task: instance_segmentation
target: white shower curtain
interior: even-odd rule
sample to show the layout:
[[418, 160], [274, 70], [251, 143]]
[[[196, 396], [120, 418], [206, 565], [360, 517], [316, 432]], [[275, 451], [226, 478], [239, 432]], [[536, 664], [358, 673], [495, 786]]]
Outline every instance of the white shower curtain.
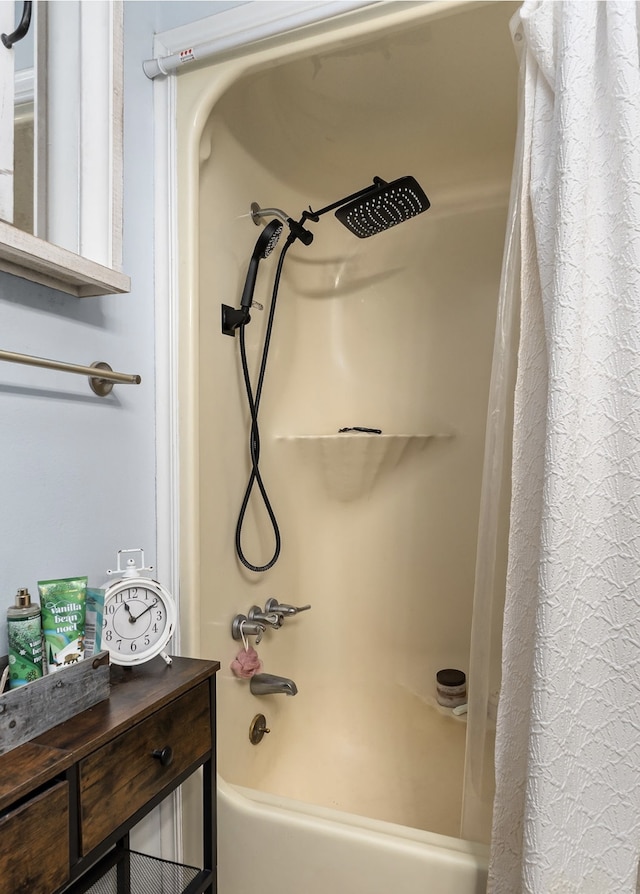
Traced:
[[635, 2], [552, 2], [524, 2], [516, 35], [524, 54], [520, 198], [521, 266], [521, 328], [515, 401], [511, 519], [503, 643], [502, 681], [496, 747], [496, 790], [489, 889], [494, 894], [635, 894], [640, 850], [640, 83], [638, 33], [639, 7]]

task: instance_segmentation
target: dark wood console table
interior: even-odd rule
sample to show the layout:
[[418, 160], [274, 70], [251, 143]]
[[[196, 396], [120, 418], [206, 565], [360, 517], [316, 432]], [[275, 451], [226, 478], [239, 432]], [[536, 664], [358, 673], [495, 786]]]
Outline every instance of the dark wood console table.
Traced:
[[[111, 697], [0, 757], [0, 894], [80, 894], [115, 890], [120, 894], [135, 894], [162, 889], [181, 894], [214, 894], [216, 887], [215, 675], [219, 662], [174, 657], [171, 667], [159, 657], [137, 668], [111, 667]], [[187, 867], [130, 852], [129, 833], [139, 821], [202, 766], [203, 845], [202, 867]], [[101, 879], [113, 878], [108, 887], [101, 887]]]

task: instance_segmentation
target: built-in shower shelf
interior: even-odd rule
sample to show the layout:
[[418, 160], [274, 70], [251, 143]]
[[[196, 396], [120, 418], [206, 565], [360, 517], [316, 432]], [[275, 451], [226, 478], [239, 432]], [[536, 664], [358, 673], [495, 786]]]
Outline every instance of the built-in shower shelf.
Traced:
[[449, 433], [417, 434], [378, 434], [362, 432], [347, 432], [337, 434], [280, 436], [277, 440], [294, 444], [302, 459], [319, 467], [330, 496], [341, 501], [351, 501], [368, 492], [383, 471], [389, 471], [410, 456], [423, 451], [434, 441], [450, 439], [454, 436]]

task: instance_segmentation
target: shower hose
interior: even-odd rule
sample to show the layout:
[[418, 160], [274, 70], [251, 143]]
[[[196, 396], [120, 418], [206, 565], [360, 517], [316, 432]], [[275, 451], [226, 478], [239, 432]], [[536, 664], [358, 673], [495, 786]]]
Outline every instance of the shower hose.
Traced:
[[[272, 507], [259, 469], [260, 447], [260, 438], [258, 420], [258, 414], [271, 337], [281, 275], [286, 253], [296, 237], [290, 234], [280, 254], [276, 270], [259, 371], [254, 395], [248, 368], [245, 338], [245, 328], [247, 320], [239, 327], [241, 363], [250, 416], [250, 425], [249, 446], [251, 465], [251, 471], [241, 506], [236, 527], [235, 538], [236, 553], [241, 563], [248, 569], [255, 572], [264, 572], [273, 567], [279, 557], [281, 546], [281, 537], [276, 517]], [[265, 509], [270, 521], [274, 537], [274, 551], [270, 560], [265, 565], [255, 565], [248, 561], [242, 549], [242, 532], [246, 511], [255, 485], [257, 485]]]

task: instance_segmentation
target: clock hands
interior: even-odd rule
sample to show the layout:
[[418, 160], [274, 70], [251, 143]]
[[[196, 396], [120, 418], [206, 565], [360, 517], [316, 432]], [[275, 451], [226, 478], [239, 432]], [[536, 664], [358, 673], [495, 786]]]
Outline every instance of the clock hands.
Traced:
[[152, 604], [145, 609], [140, 614], [135, 617], [135, 620], [137, 620], [147, 612], [157, 605], [158, 600], [156, 599]]
[[131, 611], [129, 606], [125, 601], [124, 606], [125, 610], [129, 615], [129, 622], [134, 623], [147, 612], [151, 610], [157, 603], [157, 598], [153, 603], [146, 608], [138, 615], [134, 615]]

